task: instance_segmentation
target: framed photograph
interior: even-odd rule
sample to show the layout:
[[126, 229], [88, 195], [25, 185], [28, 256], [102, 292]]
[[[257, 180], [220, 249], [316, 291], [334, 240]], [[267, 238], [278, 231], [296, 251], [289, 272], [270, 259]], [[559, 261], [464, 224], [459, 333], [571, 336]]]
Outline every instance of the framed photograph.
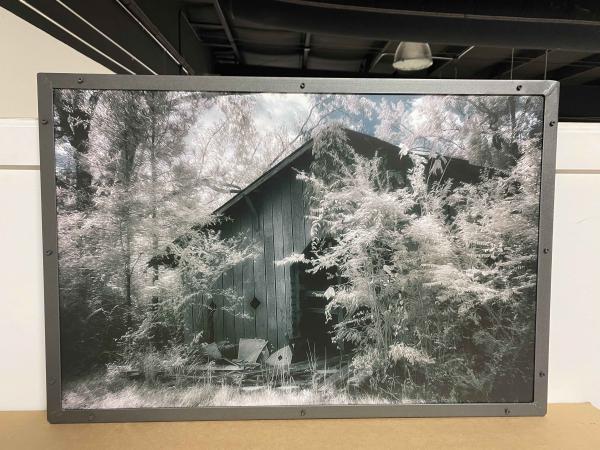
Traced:
[[552, 81], [501, 81], [202, 77], [42, 74], [38, 75], [43, 220], [48, 416], [50, 422], [445, 416], [501, 416], [544, 415], [546, 410], [550, 278], [558, 84]]

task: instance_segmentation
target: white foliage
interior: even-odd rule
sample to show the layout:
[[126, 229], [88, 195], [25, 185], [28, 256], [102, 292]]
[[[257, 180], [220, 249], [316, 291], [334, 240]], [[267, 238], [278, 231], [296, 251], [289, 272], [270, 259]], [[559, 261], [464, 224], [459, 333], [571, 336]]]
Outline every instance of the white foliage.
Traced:
[[434, 359], [422, 351], [413, 347], [405, 345], [404, 343], [390, 345], [389, 354], [391, 360], [395, 362], [405, 362], [411, 365], [426, 365], [434, 363]]

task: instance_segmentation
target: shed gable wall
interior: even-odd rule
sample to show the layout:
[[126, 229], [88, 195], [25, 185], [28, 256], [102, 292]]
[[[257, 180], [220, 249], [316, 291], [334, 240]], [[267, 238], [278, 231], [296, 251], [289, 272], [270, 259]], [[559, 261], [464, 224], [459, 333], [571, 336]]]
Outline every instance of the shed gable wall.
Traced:
[[[257, 243], [258, 251], [254, 259], [243, 262], [222, 275], [217, 283], [218, 288], [232, 289], [243, 298], [242, 314], [235, 314], [223, 308], [224, 298], [216, 295], [212, 300], [202, 295], [196, 295], [186, 313], [187, 332], [188, 340], [197, 333], [202, 332], [208, 337], [211, 320], [214, 327], [214, 340], [218, 342], [227, 339], [232, 343], [237, 343], [240, 338], [262, 338], [268, 340], [271, 349], [278, 349], [288, 344], [288, 338], [292, 337], [297, 293], [292, 292], [290, 265], [279, 265], [275, 262], [295, 253], [302, 253], [310, 241], [310, 222], [308, 218], [308, 206], [305, 198], [306, 184], [297, 178], [295, 169], [289, 168], [267, 181], [258, 189], [249, 194], [248, 199], [253, 205], [256, 215], [246, 201], [240, 201], [224, 214], [232, 220], [224, 223], [222, 227], [223, 238], [240, 232], [245, 233]], [[254, 297], [261, 303], [255, 310], [250, 304]], [[213, 300], [217, 309], [212, 313], [209, 306]]]

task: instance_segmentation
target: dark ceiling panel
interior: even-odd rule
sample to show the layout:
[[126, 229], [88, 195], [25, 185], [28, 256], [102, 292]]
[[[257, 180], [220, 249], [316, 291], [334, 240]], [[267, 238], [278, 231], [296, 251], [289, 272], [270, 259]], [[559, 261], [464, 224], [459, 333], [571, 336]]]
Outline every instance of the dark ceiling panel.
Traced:
[[328, 58], [333, 60], [340, 59], [365, 59], [367, 55], [378, 52], [376, 49], [365, 49], [359, 48], [355, 49], [349, 48], [343, 48], [343, 49], [331, 47], [324, 47], [316, 44], [312, 45], [311, 43], [311, 56], [319, 56], [324, 58]]
[[312, 54], [307, 63], [307, 69], [312, 70], [330, 70], [346, 72], [361, 72], [365, 62], [364, 58], [352, 59], [339, 59], [325, 58]]
[[392, 67], [393, 56], [399, 44], [399, 41], [386, 41], [381, 47], [378, 52], [371, 55], [365, 68], [365, 72], [369, 73], [384, 74], [392, 75], [396, 70]]
[[[549, 73], [562, 67], [567, 66], [583, 58], [590, 56], [590, 53], [580, 52], [573, 52], [557, 50], [549, 50], [546, 58], [545, 52], [536, 57], [532, 58], [528, 60], [514, 65], [513, 70], [513, 78], [518, 79], [543, 79], [544, 72]], [[507, 78], [510, 71], [506, 71], [497, 78]]]
[[299, 53], [270, 55], [262, 53], [243, 52], [247, 65], [286, 68], [301, 68], [301, 56]]
[[557, 80], [563, 82], [563, 80], [576, 80], [578, 75], [581, 73], [600, 66], [600, 54], [592, 54], [568, 65], [560, 67], [554, 70], [548, 72], [547, 77], [548, 79]]
[[199, 23], [204, 23], [221, 24], [217, 13], [215, 10], [214, 5], [212, 1], [208, 1], [206, 2], [187, 2], [185, 9], [188, 19], [192, 24]]
[[258, 43], [245, 41], [241, 42], [238, 41], [238, 45], [242, 54], [250, 53], [270, 55], [280, 55], [295, 54], [299, 56], [302, 54], [302, 47], [298, 45], [291, 45], [283, 43], [271, 42], [273, 43]]
[[533, 59], [540, 57], [545, 57], [546, 51], [542, 50], [516, 49], [510, 52], [512, 53], [502, 60], [488, 66], [484, 68], [476, 74], [476, 78], [505, 79], [517, 79], [518, 75], [514, 72], [516, 68], [526, 64]]
[[[569, 0], [557, 1], [537, 0], [472, 1], [420, 0], [404, 0], [400, 2], [393, 0], [322, 0], [318, 2], [319, 6], [333, 9], [362, 11], [366, 12], [375, 10], [383, 12], [393, 13], [401, 10], [416, 13], [452, 16], [477, 16], [481, 17], [492, 16], [503, 16], [509, 18], [525, 18], [546, 20], [551, 19], [557, 19], [575, 21], [600, 21], [600, 4], [594, 0]], [[315, 4], [316, 2], [309, 0], [283, 0], [288, 2], [303, 5]]]
[[[152, 36], [153, 39], [164, 51], [180, 68], [179, 73], [192, 75], [197, 71], [180, 54], [181, 41], [180, 19], [183, 3], [182, 1], [156, 2], [155, 0], [114, 0], [112, 1], [128, 12], [134, 21], [139, 26], [143, 27], [146, 33]], [[110, 15], [103, 11], [101, 15], [106, 19], [110, 19]], [[95, 7], [98, 7], [98, 2], [90, 3]], [[201, 67], [200, 71], [206, 71], [206, 67]], [[85, 3], [77, 1], [77, 5]], [[126, 28], [120, 32], [126, 32]], [[96, 14], [98, 14], [98, 9], [96, 9]]]
[[432, 72], [432, 76], [438, 76], [444, 78], [465, 78], [476, 77], [485, 69], [493, 65], [498, 63], [511, 56], [511, 48], [499, 48], [475, 47], [469, 51], [459, 60], [455, 62], [451, 62], [444, 67]]
[[[600, 84], [600, 2], [574, 1], [510, 0], [487, 2], [451, 2], [439, 0], [409, 0], [401, 2], [389, 0], [309, 0], [101, 0], [86, 2], [75, 0], [0, 0], [0, 4], [76, 49], [116, 72], [179, 74], [180, 61], [184, 61], [197, 73], [219, 73], [227, 75], [430, 78], [504, 78], [527, 79], [545, 77], [562, 81], [561, 100], [568, 104], [568, 117], [600, 117], [600, 94], [596, 91], [570, 88]], [[392, 67], [393, 55], [401, 39], [430, 42], [434, 61], [431, 68], [417, 72], [397, 72]], [[151, 28], [145, 31], [125, 9], [135, 9]], [[49, 16], [55, 23], [34, 12], [27, 4]], [[164, 48], [170, 49], [175, 58], [168, 56]]]
[[180, 28], [179, 51], [181, 54], [195, 70], [198, 75], [208, 74], [212, 73], [213, 59], [209, 48], [199, 43], [196, 32], [187, 19], [184, 14], [180, 14]]
[[431, 44], [431, 48], [433, 56], [450, 57], [455, 58], [467, 48], [463, 46], [451, 46], [443, 44]]
[[381, 11], [371, 5], [359, 10], [341, 7], [332, 8], [328, 3], [310, 2], [287, 2], [272, 0], [260, 0], [249, 2], [245, 0], [231, 0], [231, 13], [236, 24], [341, 36], [388, 40], [397, 39], [458, 45], [538, 49], [557, 48], [582, 51], [600, 51], [600, 28], [597, 23], [554, 20], [527, 20], [508, 17], [478, 17], [467, 15], [417, 14], [411, 11], [391, 9]]
[[577, 85], [592, 83], [600, 81], [600, 67], [599, 66], [586, 69], [582, 70], [578, 72], [560, 79], [561, 84], [570, 85], [579, 84]]
[[316, 47], [320, 47], [332, 49], [341, 49], [350, 50], [350, 49], [366, 51], [375, 51], [381, 48], [387, 41], [375, 40], [371, 39], [351, 38], [327, 35], [313, 34], [311, 45]]
[[253, 28], [246, 28], [240, 27], [235, 29], [237, 36], [237, 41], [242, 44], [250, 43], [260, 45], [281, 45], [294, 46], [300, 49], [303, 43], [303, 33], [291, 32], [283, 30], [265, 30]]

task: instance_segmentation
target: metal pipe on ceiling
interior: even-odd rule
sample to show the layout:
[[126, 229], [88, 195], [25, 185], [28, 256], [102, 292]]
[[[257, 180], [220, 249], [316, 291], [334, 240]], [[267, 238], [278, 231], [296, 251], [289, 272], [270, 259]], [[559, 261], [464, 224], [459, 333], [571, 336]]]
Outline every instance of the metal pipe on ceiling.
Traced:
[[115, 0], [135, 21], [164, 51], [175, 63], [179, 65], [184, 72], [189, 75], [195, 74], [194, 69], [163, 35], [162, 33], [147, 16], [144, 12], [134, 0]]
[[62, 1], [60, 0], [56, 0], [56, 2], [80, 20], [118, 48], [125, 53], [135, 61], [146, 69], [154, 75], [159, 74], [129, 51], [89, 21], [82, 16], [76, 11]]
[[79, 36], [79, 35], [68, 29], [52, 18], [25, 0], [19, 0], [19, 3], [23, 5], [30, 10], [41, 17], [45, 20], [71, 37], [91, 50], [130, 74], [135, 74], [135, 72], [96, 47]]
[[460, 53], [454, 58], [450, 58], [450, 60], [440, 66], [433, 71], [430, 75], [432, 77], [437, 76], [437, 74], [441, 74], [443, 71], [443, 69], [451, 64], [455, 64], [459, 61], [469, 53], [476, 47], [474, 46], [469, 46]]

